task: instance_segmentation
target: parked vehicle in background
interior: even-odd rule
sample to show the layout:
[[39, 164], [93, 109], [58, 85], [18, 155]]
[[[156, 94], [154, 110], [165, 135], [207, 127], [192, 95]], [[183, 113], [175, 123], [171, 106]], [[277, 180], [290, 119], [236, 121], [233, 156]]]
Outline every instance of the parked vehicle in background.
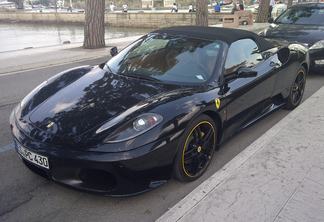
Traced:
[[275, 4], [273, 7], [271, 15], [274, 20], [276, 18], [281, 14], [287, 9], [287, 5], [283, 3], [277, 3], [279, 4]]
[[0, 8], [9, 9], [15, 9], [16, 8], [16, 4], [14, 2], [2, 1], [0, 3]]
[[122, 9], [123, 12], [126, 13], [128, 12], [128, 5], [127, 4], [123, 4]]
[[253, 13], [258, 13], [259, 5], [260, 4], [254, 4], [252, 5], [247, 6], [246, 5], [245, 10], [250, 12]]
[[286, 40], [290, 42], [298, 42], [303, 43], [309, 47], [309, 52], [311, 63], [311, 69], [316, 70], [324, 70], [324, 3], [309, 3], [305, 4], [301, 4], [295, 5], [289, 8], [275, 20], [270, 20], [272, 23], [269, 28], [259, 33], [262, 36], [269, 38], [273, 38], [282, 40]]
[[84, 9], [80, 8], [81, 9], [74, 8], [72, 12], [80, 13], [84, 13], [86, 11]]
[[[229, 4], [231, 5], [227, 5], [221, 6], [220, 12], [223, 13], [232, 13], [233, 7], [234, 7], [233, 4]], [[237, 7], [238, 9], [238, 4]]]
[[32, 5], [26, 4], [24, 4], [24, 10], [27, 11], [31, 11], [33, 9]]

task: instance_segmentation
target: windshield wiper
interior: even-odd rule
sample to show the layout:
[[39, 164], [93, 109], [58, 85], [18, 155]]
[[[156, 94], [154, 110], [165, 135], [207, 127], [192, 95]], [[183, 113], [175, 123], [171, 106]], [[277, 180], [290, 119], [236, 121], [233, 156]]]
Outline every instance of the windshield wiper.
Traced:
[[156, 78], [149, 76], [138, 74], [126, 73], [128, 74], [124, 74], [122, 75], [127, 76], [140, 79], [149, 80], [149, 81], [162, 82], [162, 81]]

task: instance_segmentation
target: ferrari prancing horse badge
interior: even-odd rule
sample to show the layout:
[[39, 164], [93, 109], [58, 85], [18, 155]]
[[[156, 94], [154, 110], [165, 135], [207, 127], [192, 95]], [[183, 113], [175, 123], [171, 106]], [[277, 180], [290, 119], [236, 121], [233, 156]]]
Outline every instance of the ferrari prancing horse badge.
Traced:
[[221, 104], [221, 102], [219, 98], [215, 99], [215, 105], [217, 109], [219, 109]]

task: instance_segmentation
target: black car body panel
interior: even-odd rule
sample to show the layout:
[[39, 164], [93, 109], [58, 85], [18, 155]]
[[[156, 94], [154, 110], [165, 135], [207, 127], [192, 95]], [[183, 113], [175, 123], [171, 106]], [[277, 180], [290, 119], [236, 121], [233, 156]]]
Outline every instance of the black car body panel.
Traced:
[[[21, 112], [26, 113], [25, 109], [33, 110], [27, 114], [21, 116], [25, 121], [37, 128], [40, 132], [45, 133], [47, 138], [42, 141], [57, 145], [72, 145], [91, 129], [99, 126], [124, 112], [130, 108], [143, 104], [146, 99], [151, 98], [175, 89], [177, 87], [160, 84], [153, 84], [141, 81], [136, 79], [108, 73], [97, 67], [89, 67], [88, 72], [71, 82], [66, 82], [62, 77], [71, 75], [71, 71], [53, 81], [45, 84], [39, 91], [34, 93], [32, 99], [26, 104], [22, 103]], [[47, 126], [51, 122], [56, 123], [49, 130]], [[51, 92], [52, 87], [59, 90]], [[79, 68], [72, 71], [78, 72]], [[83, 145], [78, 143], [77, 146]], [[44, 96], [44, 91], [47, 92]]]
[[323, 34], [324, 30], [324, 26], [306, 25], [284, 24], [273, 24], [267, 29], [265, 37], [270, 38], [275, 38], [282, 39], [286, 40], [290, 42], [294, 42], [305, 43], [310, 46], [324, 38]]
[[[200, 84], [185, 84], [141, 79], [120, 74], [114, 74], [106, 70], [103, 65], [93, 67], [89, 66], [80, 67], [63, 72], [43, 83], [29, 94], [14, 110], [9, 119], [17, 150], [21, 146], [33, 152], [48, 157], [50, 169], [44, 169], [24, 160], [25, 164], [34, 171], [58, 182], [79, 189], [111, 195], [132, 195], [154, 188], [165, 183], [171, 176], [173, 163], [181, 137], [187, 126], [197, 117], [202, 114], [209, 115], [217, 123], [219, 144], [256, 120], [282, 105], [289, 93], [291, 85], [296, 77], [296, 70], [303, 66], [307, 69], [309, 62], [307, 49], [301, 45], [276, 46], [263, 39], [259, 41], [255, 34], [243, 31], [241, 37], [232, 40], [235, 42], [242, 39], [254, 40], [261, 50], [258, 52], [262, 57], [257, 64], [248, 68], [256, 74], [256, 76], [241, 78], [229, 78], [230, 75], [225, 75], [225, 60], [231, 49], [231, 43], [225, 43], [215, 64], [214, 73], [208, 81]], [[109, 143], [105, 140], [144, 113], [157, 113], [164, 117], [162, 122], [146, 132], [132, 138]], [[206, 32], [216, 32], [214, 39], [218, 41], [217, 32], [241, 32], [215, 28], [188, 27], [195, 30], [193, 36], [199, 39]], [[171, 33], [178, 38], [191, 35], [183, 28], [171, 28], [158, 31], [166, 35]], [[101, 130], [97, 130], [106, 125], [109, 126]], [[216, 103], [217, 98], [220, 102], [218, 107]], [[261, 46], [262, 42], [266, 42], [266, 46]]]
[[[267, 29], [260, 33], [261, 36], [268, 38], [276, 39], [290, 42], [291, 43], [301, 43], [307, 45], [310, 49], [309, 48], [310, 62], [310, 68], [314, 70], [324, 70], [324, 47], [315, 49], [311, 48], [314, 44], [320, 41], [324, 41], [324, 22], [320, 25], [314, 24], [286, 24], [278, 22], [279, 16]], [[299, 8], [307, 10], [318, 8], [324, 11], [324, 3], [308, 3], [306, 4], [300, 4], [293, 6], [288, 9], [299, 9]], [[323, 61], [320, 63], [316, 65], [315, 61]], [[305, 19], [309, 14], [305, 13]], [[322, 19], [324, 21], [324, 13]]]

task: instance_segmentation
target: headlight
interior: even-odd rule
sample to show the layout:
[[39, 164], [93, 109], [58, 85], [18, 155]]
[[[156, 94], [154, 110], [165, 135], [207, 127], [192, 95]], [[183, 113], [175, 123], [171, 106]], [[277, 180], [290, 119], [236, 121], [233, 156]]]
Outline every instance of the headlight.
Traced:
[[321, 40], [315, 43], [315, 44], [310, 47], [310, 49], [319, 49], [324, 48], [324, 40]]
[[138, 116], [137, 118], [130, 122], [120, 127], [111, 135], [107, 137], [104, 141], [106, 143], [113, 143], [125, 141], [136, 137], [146, 132], [156, 126], [160, 123], [162, 122], [163, 118], [161, 115], [153, 113], [148, 113]]

